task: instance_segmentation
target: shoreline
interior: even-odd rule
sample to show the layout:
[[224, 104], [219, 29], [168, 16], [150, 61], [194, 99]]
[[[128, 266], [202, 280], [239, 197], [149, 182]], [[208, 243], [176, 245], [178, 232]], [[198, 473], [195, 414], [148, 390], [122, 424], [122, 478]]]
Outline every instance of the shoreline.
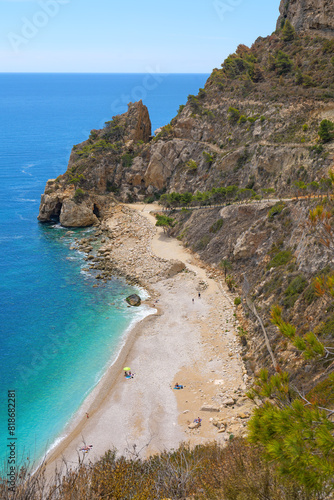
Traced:
[[[151, 224], [156, 221], [143, 205], [117, 206], [112, 218], [105, 222], [113, 236], [109, 234], [112, 244], [101, 252], [105, 261], [116, 259], [119, 269], [131, 271], [131, 260], [126, 252], [132, 252], [134, 237], [126, 226], [121, 224], [125, 216], [134, 224], [138, 223], [148, 238], [137, 234], [140, 246], [139, 258], [143, 258], [140, 276], [136, 276], [151, 296], [150, 302], [159, 296], [159, 306], [153, 305], [157, 310], [140, 321], [130, 330], [125, 343], [115, 361], [109, 368], [78, 410], [75, 424], [69, 425], [66, 436], [48, 455], [45, 462], [47, 474], [51, 478], [55, 468], [61, 467], [64, 458], [69, 465], [77, 465], [79, 457], [79, 447], [85, 444], [94, 444], [88, 455], [88, 460], [97, 460], [106, 450], [116, 447], [120, 454], [131, 454], [131, 446], [150, 454], [175, 447], [187, 439], [192, 445], [214, 440], [226, 441], [231, 433], [241, 433], [248, 413], [234, 416], [230, 406], [222, 404], [227, 397], [241, 398], [236, 408], [247, 406], [244, 396], [246, 375], [238, 349], [234, 346], [237, 321], [233, 316], [231, 301], [215, 280], [208, 276], [209, 269], [197, 260], [195, 255], [183, 248], [177, 240], [166, 237]], [[224, 416], [225, 420], [232, 419], [229, 432], [223, 432], [212, 423], [213, 418]], [[211, 379], [223, 366], [233, 371], [226, 382]], [[188, 426], [200, 411], [206, 416], [200, 429], [190, 430]], [[186, 264], [185, 272], [171, 273], [171, 257]], [[223, 330], [223, 320], [218, 307], [218, 302], [230, 322], [225, 334], [234, 338], [227, 340], [220, 334]], [[125, 364], [138, 373], [133, 380], [125, 381], [122, 369]], [[224, 344], [214, 347], [215, 353], [219, 351], [219, 358], [209, 359], [208, 346], [212, 341]], [[172, 385], [177, 381], [185, 385], [184, 391], [172, 391]], [[202, 299], [192, 300], [201, 289]], [[203, 405], [211, 406], [210, 411], [200, 409]]]
[[92, 417], [101, 405], [118, 380], [124, 365], [138, 334], [140, 335], [141, 327], [153, 317], [159, 315], [159, 308], [154, 309], [143, 318], [128, 327], [123, 336], [125, 337], [121, 343], [119, 350], [114, 360], [110, 359], [110, 364], [104, 373], [67, 424], [61, 436], [58, 437], [55, 442], [46, 453], [45, 457], [37, 468], [42, 464], [47, 467], [61, 456], [68, 446], [70, 442], [80, 434], [85, 425], [87, 419], [86, 412]]

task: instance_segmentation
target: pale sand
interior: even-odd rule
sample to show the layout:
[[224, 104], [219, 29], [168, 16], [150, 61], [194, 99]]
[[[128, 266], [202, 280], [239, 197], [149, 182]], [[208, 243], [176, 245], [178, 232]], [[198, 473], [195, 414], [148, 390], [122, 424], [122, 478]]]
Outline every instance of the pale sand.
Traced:
[[[132, 452], [134, 444], [143, 456], [166, 449], [176, 448], [183, 441], [189, 441], [193, 444], [215, 439], [226, 441], [228, 434], [218, 434], [218, 430], [210, 422], [210, 417], [225, 418], [230, 432], [242, 434], [244, 430], [244, 421], [237, 417], [241, 410], [251, 409], [251, 405], [239, 392], [239, 407], [229, 408], [222, 407], [219, 414], [199, 410], [203, 404], [220, 405], [222, 394], [232, 395], [237, 388], [246, 389], [244, 382], [245, 371], [239, 353], [233, 304], [226, 290], [215, 280], [208, 278], [206, 270], [196, 258], [175, 239], [166, 237], [159, 227], [151, 242], [152, 252], [163, 259], [178, 259], [186, 263], [187, 271], [168, 279], [163, 279], [151, 286], [159, 296], [158, 313], [144, 319], [131, 331], [126, 344], [117, 360], [82, 406], [76, 419], [68, 430], [68, 435], [47, 458], [47, 473], [51, 475], [56, 466], [60, 466], [64, 457], [71, 466], [78, 462], [78, 450], [84, 444], [93, 445], [93, 449], [85, 456], [93, 461], [101, 457], [107, 450], [115, 448], [122, 454]], [[149, 212], [156, 207], [149, 205], [130, 205], [155, 225], [155, 219]], [[202, 426], [195, 430], [189, 430], [188, 425], [197, 415], [203, 419]], [[130, 366], [135, 375], [134, 379], [126, 380], [122, 370], [122, 366]], [[198, 298], [198, 288], [203, 280], [209, 285]], [[186, 385], [184, 389], [177, 391], [172, 389], [175, 382]]]

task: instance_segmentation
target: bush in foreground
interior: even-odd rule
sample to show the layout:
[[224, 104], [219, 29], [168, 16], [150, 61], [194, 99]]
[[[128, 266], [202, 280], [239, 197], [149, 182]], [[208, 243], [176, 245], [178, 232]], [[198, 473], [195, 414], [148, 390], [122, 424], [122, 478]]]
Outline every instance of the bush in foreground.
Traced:
[[176, 450], [164, 452], [144, 460], [132, 453], [131, 458], [117, 457], [115, 451], [108, 451], [97, 463], [82, 463], [75, 469], [65, 468], [63, 472], [58, 472], [48, 485], [42, 471], [31, 477], [24, 468], [17, 478], [17, 488], [14, 496], [8, 492], [5, 482], [0, 487], [0, 498], [4, 500], [8, 499], [23, 500], [96, 500], [100, 499], [115, 500], [150, 500], [167, 498], [174, 499], [194, 498], [200, 500], [208, 499], [217, 500], [233, 500], [237, 499], [258, 500], [267, 498], [278, 500], [311, 500], [302, 488], [288, 482], [280, 482], [272, 465], [262, 460], [260, 447], [250, 445], [243, 439], [233, 439], [225, 449], [217, 444], [201, 445], [191, 449], [186, 445], [182, 445]]

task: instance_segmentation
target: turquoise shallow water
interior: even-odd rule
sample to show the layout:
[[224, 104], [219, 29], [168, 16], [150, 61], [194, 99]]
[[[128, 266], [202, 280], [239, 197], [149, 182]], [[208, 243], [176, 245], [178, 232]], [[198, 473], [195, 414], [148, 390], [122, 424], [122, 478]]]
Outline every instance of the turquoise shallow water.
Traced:
[[114, 279], [106, 286], [93, 287], [97, 280], [81, 271], [84, 261], [79, 253], [69, 249], [75, 237], [89, 234], [92, 229], [69, 231], [58, 226], [38, 224], [36, 220], [40, 197], [48, 178], [54, 178], [65, 171], [72, 145], [86, 139], [91, 129], [100, 127], [115, 114], [126, 111], [126, 102], [142, 98], [150, 112], [153, 130], [169, 122], [189, 93], [195, 93], [204, 85], [207, 75], [165, 75], [147, 80], [147, 75], [100, 75], [0, 74], [0, 304], [0, 462], [5, 461], [8, 433], [7, 392], [14, 388], [16, 392], [16, 461], [27, 458], [39, 458], [61, 433], [65, 425], [100, 378], [107, 364], [116, 353], [123, 333], [143, 310], [128, 309], [123, 299], [134, 290], [122, 280]]

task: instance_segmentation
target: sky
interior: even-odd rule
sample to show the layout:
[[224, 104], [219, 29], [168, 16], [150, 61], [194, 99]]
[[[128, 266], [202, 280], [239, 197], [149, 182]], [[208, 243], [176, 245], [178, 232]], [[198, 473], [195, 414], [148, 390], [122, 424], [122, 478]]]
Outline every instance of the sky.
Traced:
[[97, 73], [143, 73], [147, 72], [168, 73], [209, 73], [242, 43], [250, 46], [258, 36], [266, 36], [274, 32], [278, 14], [279, 0], [203, 0], [89, 0], [0, 0], [0, 72], [66, 72]]

